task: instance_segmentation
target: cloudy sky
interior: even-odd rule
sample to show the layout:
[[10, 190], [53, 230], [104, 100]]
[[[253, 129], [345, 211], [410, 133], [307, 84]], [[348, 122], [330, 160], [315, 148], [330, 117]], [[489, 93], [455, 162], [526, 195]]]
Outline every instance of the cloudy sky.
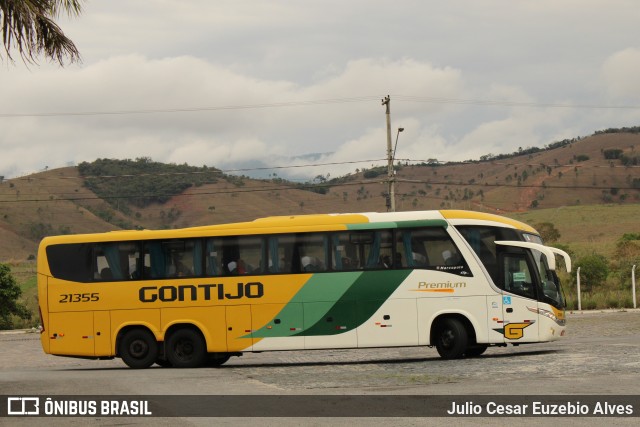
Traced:
[[66, 34], [72, 38], [83, 55], [83, 63], [60, 68], [41, 60], [38, 66], [0, 61], [0, 175], [7, 177], [104, 158], [150, 157], [157, 161], [213, 166], [224, 169], [320, 164], [324, 166], [273, 170], [280, 176], [304, 179], [320, 174], [342, 175], [386, 157], [386, 123], [381, 97], [390, 94], [393, 141], [398, 127], [406, 128], [399, 138], [396, 158], [416, 160], [466, 160], [590, 134], [602, 128], [640, 125], [640, 8], [636, 0], [449, 0], [365, 0], [90, 0], [79, 18], [58, 20]]

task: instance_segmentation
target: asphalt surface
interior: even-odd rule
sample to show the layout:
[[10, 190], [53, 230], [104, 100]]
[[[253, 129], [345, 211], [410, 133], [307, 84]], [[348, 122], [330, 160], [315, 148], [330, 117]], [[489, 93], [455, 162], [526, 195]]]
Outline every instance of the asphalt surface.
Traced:
[[[67, 358], [45, 355], [40, 347], [39, 334], [17, 331], [0, 333], [0, 385], [3, 395], [245, 395], [449, 395], [598, 395], [640, 395], [640, 310], [570, 313], [568, 317], [568, 336], [561, 341], [502, 348], [490, 348], [482, 357], [450, 361], [441, 360], [434, 349], [418, 347], [377, 349], [270, 352], [234, 357], [221, 368], [175, 369], [155, 367], [145, 370], [130, 370], [120, 360], [100, 361]], [[85, 425], [89, 424], [112, 425], [225, 425], [229, 424], [284, 425], [450, 425], [452, 421], [457, 425], [500, 425], [518, 420], [522, 425], [555, 425], [558, 421], [551, 418], [370, 418], [243, 418], [94, 418], [17, 419], [0, 418], [0, 425]], [[579, 418], [582, 425], [636, 425], [637, 418]]]

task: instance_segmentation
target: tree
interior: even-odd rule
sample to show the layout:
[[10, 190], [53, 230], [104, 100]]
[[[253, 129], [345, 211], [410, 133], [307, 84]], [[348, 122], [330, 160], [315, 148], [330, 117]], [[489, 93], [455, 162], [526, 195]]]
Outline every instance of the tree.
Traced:
[[583, 278], [586, 289], [591, 289], [595, 285], [599, 285], [604, 283], [609, 273], [609, 265], [606, 258], [602, 255], [598, 254], [591, 254], [579, 259], [576, 265], [576, 273], [579, 266], [581, 277]]
[[545, 242], [554, 242], [559, 240], [561, 236], [559, 231], [553, 223], [547, 222], [542, 222], [544, 223], [539, 223], [535, 225], [535, 227]]
[[64, 11], [70, 16], [81, 14], [81, 0], [0, 0], [0, 10], [1, 34], [6, 56], [12, 62], [11, 50], [16, 49], [24, 61], [28, 63], [35, 63], [37, 57], [43, 54], [47, 58], [64, 66], [65, 57], [71, 62], [80, 62], [80, 54], [74, 43], [63, 32], [54, 20]]
[[13, 326], [11, 316], [15, 315], [23, 319], [30, 319], [31, 316], [27, 308], [18, 302], [17, 300], [21, 295], [22, 291], [11, 274], [10, 267], [4, 264], [0, 264], [0, 329], [11, 329]]

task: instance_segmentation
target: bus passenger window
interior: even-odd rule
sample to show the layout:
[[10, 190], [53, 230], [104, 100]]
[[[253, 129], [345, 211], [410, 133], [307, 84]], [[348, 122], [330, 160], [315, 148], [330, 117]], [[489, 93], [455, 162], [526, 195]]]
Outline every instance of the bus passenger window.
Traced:
[[396, 249], [396, 254], [398, 269], [403, 267], [447, 271], [449, 273], [466, 276], [470, 275], [470, 270], [466, 262], [451, 238], [448, 234], [445, 229], [437, 227], [428, 227], [430, 228], [410, 229], [403, 230], [397, 234], [395, 245]]
[[325, 271], [327, 264], [325, 259], [328, 246], [328, 235], [315, 233], [296, 234], [296, 244], [297, 254], [300, 258], [300, 272], [316, 272]]
[[230, 237], [222, 239], [221, 247], [222, 253], [222, 264], [223, 274], [228, 275], [238, 275], [261, 274], [266, 270], [266, 261], [264, 246], [264, 239], [259, 237], [243, 236], [238, 237]]
[[136, 272], [135, 276], [139, 278], [152, 279], [201, 276], [203, 268], [202, 249], [203, 242], [199, 239], [174, 239], [176, 240], [156, 241], [149, 241], [144, 243], [144, 256], [142, 262], [143, 267], [140, 274]]
[[333, 269], [338, 270], [384, 269], [393, 267], [392, 248], [392, 235], [390, 231], [378, 231], [365, 230], [361, 231], [357, 231], [337, 233], [332, 236], [332, 255]]
[[268, 272], [278, 274], [287, 274], [292, 273], [292, 263], [294, 252], [295, 236], [291, 235], [279, 236], [275, 235], [268, 238]]
[[93, 281], [113, 281], [136, 280], [142, 277], [138, 275], [139, 266], [141, 268], [140, 247], [136, 242], [121, 242], [117, 243], [96, 243], [93, 248], [92, 255], [93, 273]]
[[222, 250], [222, 239], [218, 238], [208, 238], [205, 243], [205, 260], [206, 276], [217, 276], [221, 275], [223, 270], [222, 268], [220, 255], [222, 254], [218, 252]]
[[363, 250], [361, 242], [364, 241], [360, 238], [361, 234], [357, 232], [346, 232], [344, 233], [337, 233], [332, 236], [332, 264], [334, 270], [345, 271], [356, 270], [361, 268], [361, 258]]

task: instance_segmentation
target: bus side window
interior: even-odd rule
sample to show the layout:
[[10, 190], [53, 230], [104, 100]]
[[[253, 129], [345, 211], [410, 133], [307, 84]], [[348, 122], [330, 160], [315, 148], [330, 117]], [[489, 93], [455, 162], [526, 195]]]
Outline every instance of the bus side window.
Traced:
[[205, 243], [205, 268], [207, 276], [217, 276], [222, 275], [223, 271], [221, 263], [222, 239], [218, 238], [208, 238]]
[[447, 271], [450, 273], [467, 276], [470, 275], [470, 270], [464, 258], [449, 235], [444, 228], [434, 227], [433, 228], [405, 229], [398, 233], [395, 244], [396, 248], [396, 262], [399, 268], [405, 267]]
[[238, 237], [229, 237], [222, 240], [223, 255], [222, 260], [222, 268], [225, 275], [239, 275], [262, 274], [266, 269], [266, 254], [265, 239], [261, 237], [244, 236]]
[[96, 279], [96, 267], [92, 257], [92, 252], [93, 244], [82, 243], [80, 244], [61, 244], [48, 246], [46, 250], [49, 267], [53, 277], [71, 281], [84, 282], [90, 282]]
[[328, 235], [316, 233], [307, 233], [297, 235], [296, 242], [298, 255], [300, 258], [300, 272], [313, 272], [326, 271], [327, 266], [326, 259], [326, 254], [328, 246]]
[[268, 238], [268, 261], [267, 265], [269, 273], [282, 274], [288, 274], [293, 272], [292, 266], [293, 262], [295, 239], [295, 235], [275, 235]]
[[393, 268], [392, 254], [393, 250], [391, 231], [385, 230], [363, 230], [357, 231], [334, 233], [331, 239], [332, 257], [331, 255], [333, 270], [339, 270], [386, 269]]
[[529, 298], [535, 298], [535, 292], [532, 274], [524, 254], [504, 254], [503, 259], [503, 289], [509, 292]]
[[495, 284], [501, 283], [503, 279], [500, 266], [498, 264], [498, 255], [496, 252], [496, 246], [494, 242], [497, 240], [521, 240], [515, 230], [498, 227], [479, 225], [462, 225], [456, 227], [478, 256], [493, 280]]
[[[347, 271], [357, 270], [363, 268], [362, 258], [364, 253], [363, 246], [365, 235], [361, 232], [342, 232], [336, 233], [332, 236], [332, 264], [334, 270]], [[371, 236], [372, 232], [366, 232]]]
[[106, 261], [106, 266], [100, 268], [100, 281], [102, 278], [103, 271], [106, 277], [110, 277], [110, 280], [118, 281], [125, 280], [126, 277], [124, 271], [126, 261], [126, 269], [128, 270], [128, 256], [122, 256], [118, 243], [105, 243], [101, 244], [96, 244], [96, 250], [97, 258], [104, 258]]

